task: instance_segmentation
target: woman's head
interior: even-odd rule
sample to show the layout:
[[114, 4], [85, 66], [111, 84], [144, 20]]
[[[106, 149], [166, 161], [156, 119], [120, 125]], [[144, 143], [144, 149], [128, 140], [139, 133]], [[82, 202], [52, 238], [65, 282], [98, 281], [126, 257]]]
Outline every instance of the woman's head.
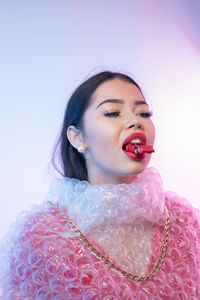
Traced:
[[147, 137], [147, 143], [153, 146], [155, 133], [153, 124], [149, 117], [144, 116], [149, 110], [148, 105], [144, 104], [138, 104], [140, 100], [146, 103], [140, 88], [135, 81], [126, 75], [120, 73], [106, 72], [101, 72], [87, 80], [76, 89], [69, 101], [65, 113], [62, 131], [57, 146], [60, 145], [60, 153], [64, 176], [73, 177], [82, 180], [87, 180], [93, 184], [112, 182], [125, 182], [129, 179], [131, 180], [137, 177], [137, 174], [142, 172], [147, 165], [150, 159], [150, 155], [145, 154], [145, 158], [141, 161], [136, 161], [126, 156], [122, 149], [122, 143], [127, 136], [134, 132], [143, 132]]

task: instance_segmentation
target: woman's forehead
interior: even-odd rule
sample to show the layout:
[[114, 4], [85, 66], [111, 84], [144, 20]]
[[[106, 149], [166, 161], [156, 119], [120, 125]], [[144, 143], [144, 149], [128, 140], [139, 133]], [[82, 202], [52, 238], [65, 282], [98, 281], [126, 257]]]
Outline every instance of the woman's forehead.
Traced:
[[137, 86], [129, 82], [123, 80], [117, 79], [112, 79], [114, 80], [110, 80], [103, 83], [96, 89], [91, 98], [91, 105], [94, 106], [94, 105], [99, 106], [102, 104], [107, 103], [115, 103], [124, 104], [128, 101], [135, 102], [137, 101], [136, 105], [139, 104], [144, 104], [146, 103], [145, 99], [143, 95]]

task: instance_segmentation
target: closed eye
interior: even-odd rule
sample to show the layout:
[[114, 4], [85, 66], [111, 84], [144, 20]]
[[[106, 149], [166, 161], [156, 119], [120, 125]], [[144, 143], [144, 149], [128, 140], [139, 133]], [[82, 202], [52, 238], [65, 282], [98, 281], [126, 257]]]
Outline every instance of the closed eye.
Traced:
[[120, 112], [118, 111], [114, 111], [116, 112], [112, 112], [108, 113], [109, 112], [105, 113], [104, 112], [104, 116], [109, 117], [116, 117], [120, 115]]
[[145, 118], [149, 118], [149, 117], [153, 116], [153, 112], [143, 112], [139, 113], [139, 115]]
[[[120, 112], [118, 111], [114, 111], [116, 112], [110, 112], [110, 113], [108, 112], [104, 113], [104, 116], [109, 117], [116, 117], [120, 115]], [[139, 113], [140, 116], [144, 118], [148, 118], [152, 116], [153, 114], [153, 112], [143, 112]]]

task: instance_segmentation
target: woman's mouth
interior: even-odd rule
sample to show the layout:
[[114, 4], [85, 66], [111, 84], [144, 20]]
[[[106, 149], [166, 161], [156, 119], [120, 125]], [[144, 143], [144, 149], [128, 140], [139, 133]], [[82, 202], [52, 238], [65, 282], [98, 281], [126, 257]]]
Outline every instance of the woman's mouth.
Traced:
[[146, 145], [146, 136], [142, 133], [138, 132], [140, 133], [134, 133], [126, 138], [124, 142], [123, 141], [122, 149], [127, 156], [132, 159], [139, 160], [144, 159], [146, 155], [144, 154], [154, 152], [154, 150], [152, 146], [148, 145]]
[[140, 132], [136, 132], [132, 134], [127, 137], [124, 141], [122, 145], [122, 148], [129, 143], [141, 143], [145, 145], [147, 140], [146, 135], [144, 133]]
[[124, 152], [129, 158], [137, 160], [140, 160], [145, 158], [145, 152], [141, 153], [139, 153], [139, 150], [137, 146], [142, 145], [144, 144], [138, 143], [136, 144], [128, 144], [126, 145], [122, 148]]

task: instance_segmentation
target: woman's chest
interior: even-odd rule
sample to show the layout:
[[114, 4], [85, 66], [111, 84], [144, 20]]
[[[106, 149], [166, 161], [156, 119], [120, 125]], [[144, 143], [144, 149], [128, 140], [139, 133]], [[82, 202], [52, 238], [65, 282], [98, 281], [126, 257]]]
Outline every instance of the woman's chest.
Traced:
[[107, 226], [102, 226], [95, 228], [91, 231], [89, 236], [92, 243], [96, 243], [98, 250], [103, 252], [108, 259], [113, 263], [118, 266], [120, 266], [121, 270], [134, 275], [145, 276], [149, 264], [149, 260], [152, 252], [151, 242], [152, 240], [152, 235], [153, 229], [151, 223], [147, 222], [140, 223], [132, 225], [124, 223], [117, 227]]
[[[119, 271], [112, 270], [105, 265], [104, 262], [95, 257], [87, 247], [83, 246], [79, 240], [75, 239], [69, 239], [66, 246], [63, 240], [60, 248], [62, 252], [62, 273], [65, 281], [67, 292], [72, 299], [129, 299], [142, 299], [146, 300], [153, 299], [198, 299], [197, 280], [196, 273], [197, 267], [194, 256], [194, 250], [191, 243], [191, 236], [185, 235], [182, 229], [178, 235], [172, 229], [177, 227], [175, 225], [171, 227], [169, 238], [167, 252], [162, 265], [156, 274], [152, 279], [141, 282], [137, 282], [126, 279]], [[151, 247], [147, 261], [146, 270], [144, 268], [145, 264], [143, 260], [145, 257], [138, 252], [146, 253], [140, 244], [138, 248], [136, 260], [138, 265], [140, 262], [137, 257], [141, 257], [141, 264], [143, 268], [143, 272], [147, 273], [151, 271], [159, 257], [160, 251], [160, 245], [162, 241], [163, 228], [155, 227], [151, 233], [151, 237], [149, 242]], [[108, 252], [110, 257], [119, 254], [121, 261], [129, 255], [128, 251], [136, 256], [136, 249], [131, 252], [132, 248], [121, 238], [124, 243], [123, 247], [116, 250], [112, 249]], [[131, 245], [139, 241], [134, 238]], [[135, 266], [132, 262], [132, 268]], [[134, 269], [132, 273], [136, 274]], [[132, 258], [134, 262], [134, 257], [130, 257]]]

